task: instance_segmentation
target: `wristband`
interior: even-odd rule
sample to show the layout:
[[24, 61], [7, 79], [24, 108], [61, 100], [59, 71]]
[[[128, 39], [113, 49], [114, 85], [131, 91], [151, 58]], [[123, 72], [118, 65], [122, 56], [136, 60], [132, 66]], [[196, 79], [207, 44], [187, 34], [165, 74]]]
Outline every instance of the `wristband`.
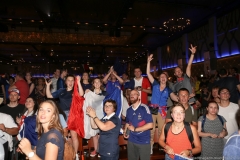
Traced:
[[223, 130], [227, 131], [227, 129], [223, 127]]
[[134, 128], [134, 132], [136, 132], [136, 128]]
[[97, 116], [92, 119], [94, 120], [98, 117]]

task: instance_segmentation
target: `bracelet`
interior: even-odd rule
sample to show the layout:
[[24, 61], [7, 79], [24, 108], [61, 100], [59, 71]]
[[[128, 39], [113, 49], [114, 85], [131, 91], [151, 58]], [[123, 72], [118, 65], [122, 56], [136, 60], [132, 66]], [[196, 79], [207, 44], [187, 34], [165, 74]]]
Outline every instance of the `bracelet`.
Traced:
[[136, 132], [136, 128], [134, 128], [134, 132]]
[[97, 116], [92, 119], [94, 120], [98, 117]]
[[223, 130], [227, 131], [227, 129], [223, 127]]

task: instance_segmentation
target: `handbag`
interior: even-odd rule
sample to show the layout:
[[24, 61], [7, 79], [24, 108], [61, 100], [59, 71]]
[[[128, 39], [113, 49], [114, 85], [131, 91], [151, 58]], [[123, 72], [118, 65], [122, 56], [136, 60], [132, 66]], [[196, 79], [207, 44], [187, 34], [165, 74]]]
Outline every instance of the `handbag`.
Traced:
[[75, 150], [74, 149], [71, 143], [69, 142], [65, 139], [64, 148], [64, 160], [75, 160], [76, 156]]
[[149, 105], [149, 109], [151, 113], [151, 114], [155, 115], [159, 115], [158, 114], [159, 107], [151, 104]]

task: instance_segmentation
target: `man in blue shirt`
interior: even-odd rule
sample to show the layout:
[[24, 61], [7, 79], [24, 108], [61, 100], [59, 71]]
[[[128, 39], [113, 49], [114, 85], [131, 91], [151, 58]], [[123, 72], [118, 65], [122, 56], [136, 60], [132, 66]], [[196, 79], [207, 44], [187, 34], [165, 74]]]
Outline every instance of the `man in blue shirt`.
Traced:
[[152, 116], [148, 107], [147, 105], [141, 104], [140, 96], [138, 91], [133, 89], [130, 93], [130, 100], [132, 104], [132, 105], [127, 111], [126, 118], [126, 122], [124, 136], [126, 138], [128, 138], [128, 142], [127, 146], [128, 152], [128, 159], [133, 160], [138, 160], [140, 156], [140, 160], [150, 160], [150, 154], [151, 148], [150, 141], [150, 131], [153, 127], [153, 123]]
[[61, 74], [57, 81], [57, 90], [62, 89], [60, 88], [65, 88], [65, 78], [67, 75], [68, 74], [67, 69], [62, 69], [61, 72]]

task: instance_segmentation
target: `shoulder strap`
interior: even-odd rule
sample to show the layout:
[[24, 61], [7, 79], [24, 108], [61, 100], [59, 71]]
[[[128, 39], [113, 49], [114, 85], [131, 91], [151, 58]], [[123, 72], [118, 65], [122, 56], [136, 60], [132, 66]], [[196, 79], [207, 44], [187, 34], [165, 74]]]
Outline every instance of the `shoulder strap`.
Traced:
[[185, 127], [188, 137], [189, 140], [192, 145], [194, 139], [193, 136], [191, 128], [189, 123], [188, 122], [184, 122]]
[[167, 122], [164, 129], [165, 141], [166, 143], [167, 136], [169, 129], [172, 124], [172, 122], [168, 122], [168, 124]]
[[190, 107], [192, 111], [192, 115], [194, 116], [194, 109], [190, 104]]
[[219, 115], [217, 115], [222, 124], [223, 126], [224, 124], [224, 122], [221, 116]]
[[203, 117], [201, 127], [202, 130], [200, 131], [204, 132], [204, 124], [206, 120], [206, 114], [204, 114]]

